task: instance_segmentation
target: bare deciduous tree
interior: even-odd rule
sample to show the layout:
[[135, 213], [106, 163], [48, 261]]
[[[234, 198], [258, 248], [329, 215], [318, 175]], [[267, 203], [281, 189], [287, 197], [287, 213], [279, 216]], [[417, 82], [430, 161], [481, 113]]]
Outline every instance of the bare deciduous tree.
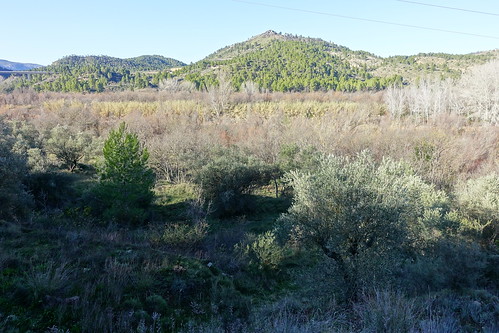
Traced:
[[461, 78], [458, 84], [459, 89], [462, 93], [464, 107], [464, 111], [467, 115], [495, 124], [499, 124], [499, 60], [496, 60], [473, 68]]
[[226, 72], [219, 72], [218, 77], [219, 86], [212, 86], [208, 87], [208, 91], [211, 105], [216, 115], [219, 116], [230, 107], [230, 98], [234, 90], [232, 84], [228, 75]]
[[259, 88], [258, 84], [252, 81], [246, 81], [242, 83], [241, 87], [241, 91], [246, 95], [247, 101], [252, 102], [254, 98], [255, 95], [260, 92], [260, 88]]
[[398, 87], [393, 86], [389, 87], [385, 93], [384, 98], [386, 104], [389, 112], [392, 116], [394, 118], [398, 119], [407, 112], [406, 109], [406, 98], [404, 90]]
[[159, 90], [168, 92], [173, 93], [180, 91], [181, 87], [179, 80], [178, 80], [174, 78], [169, 78], [167, 79], [161, 80], [158, 85]]
[[384, 97], [388, 110], [393, 117], [398, 119], [405, 114], [418, 117], [426, 121], [433, 117], [447, 113], [449, 114], [464, 115], [470, 118], [495, 124], [499, 124], [499, 60], [491, 62], [475, 67], [463, 75], [459, 81], [422, 79], [416, 84], [401, 88], [392, 87], [387, 90]]

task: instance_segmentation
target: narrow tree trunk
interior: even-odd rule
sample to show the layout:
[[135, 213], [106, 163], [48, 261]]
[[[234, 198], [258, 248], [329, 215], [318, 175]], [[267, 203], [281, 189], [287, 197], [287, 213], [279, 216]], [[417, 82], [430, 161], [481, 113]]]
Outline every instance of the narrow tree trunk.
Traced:
[[345, 295], [348, 300], [355, 301], [357, 296], [357, 276], [355, 267], [352, 271], [349, 270], [345, 261], [343, 257], [338, 253], [329, 249], [326, 245], [320, 244], [321, 249], [322, 249], [326, 256], [333, 259], [337, 264], [346, 285], [346, 290]]

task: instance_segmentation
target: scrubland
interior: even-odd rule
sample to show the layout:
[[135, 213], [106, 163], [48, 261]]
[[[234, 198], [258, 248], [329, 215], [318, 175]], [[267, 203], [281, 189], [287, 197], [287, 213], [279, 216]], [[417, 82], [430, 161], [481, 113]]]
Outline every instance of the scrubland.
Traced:
[[[36, 93], [27, 89], [0, 95], [1, 132], [0, 145], [0, 330], [8, 332], [400, 332], [495, 332], [499, 329], [498, 266], [497, 238], [499, 218], [499, 129], [497, 125], [497, 94], [486, 114], [471, 104], [435, 104], [429, 96], [417, 110], [412, 97], [444, 88], [423, 84], [419, 93], [398, 88], [379, 93], [232, 93], [224, 95], [200, 92], [139, 91], [90, 94]], [[112, 132], [123, 122], [148, 154], [146, 170], [154, 170], [155, 181], [150, 200], [139, 196], [134, 189], [103, 186], [106, 165], [103, 147]]]

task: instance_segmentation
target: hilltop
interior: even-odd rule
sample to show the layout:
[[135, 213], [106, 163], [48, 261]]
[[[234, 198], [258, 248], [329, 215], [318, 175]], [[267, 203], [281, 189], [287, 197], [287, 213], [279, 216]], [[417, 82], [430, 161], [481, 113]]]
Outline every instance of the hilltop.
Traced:
[[186, 67], [181, 71], [186, 74], [186, 79], [193, 81], [199, 86], [212, 84], [215, 77], [213, 73], [219, 70], [229, 71], [232, 81], [237, 90], [244, 81], [254, 81], [262, 88], [274, 91], [333, 90], [341, 90], [350, 91], [368, 89], [380, 89], [401, 80], [400, 76], [392, 75], [381, 77], [376, 77], [369, 73], [368, 66], [382, 62], [382, 59], [368, 52], [362, 51], [353, 51], [348, 48], [320, 39], [279, 33], [269, 30], [246, 41], [222, 48], [204, 59], [192, 65]]
[[[242, 55], [257, 51], [260, 51], [268, 47], [273, 43], [277, 41], [285, 42], [289, 42], [291, 41], [305, 43], [325, 42], [324, 40], [316, 38], [306, 37], [289, 34], [278, 33], [272, 30], [269, 30], [261, 34], [252, 37], [246, 41], [227, 46], [216, 51], [202, 60], [207, 61], [214, 61], [229, 60]], [[345, 51], [352, 51], [346, 47], [332, 43], [328, 43], [331, 49], [338, 52]], [[371, 54], [370, 54], [372, 57], [377, 57]], [[366, 51], [361, 53], [367, 53]]]

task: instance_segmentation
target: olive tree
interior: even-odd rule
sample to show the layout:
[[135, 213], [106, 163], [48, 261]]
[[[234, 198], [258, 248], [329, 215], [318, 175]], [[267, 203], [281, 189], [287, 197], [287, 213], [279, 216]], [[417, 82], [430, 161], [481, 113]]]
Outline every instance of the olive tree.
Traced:
[[387, 159], [378, 164], [365, 152], [352, 159], [334, 156], [324, 157], [320, 162], [320, 167], [312, 174], [305, 172], [291, 172], [288, 176], [294, 191], [294, 203], [280, 221], [290, 223], [302, 233], [304, 237], [320, 248], [326, 256], [334, 260], [344, 280], [348, 297], [354, 297], [362, 281], [374, 282], [375, 277], [380, 279], [395, 272], [397, 259], [408, 254], [433, 234], [431, 229], [437, 225], [445, 210], [447, 199], [444, 193], [436, 191], [433, 187], [425, 183], [409, 169], [407, 165]]
[[254, 206], [254, 200], [250, 194], [255, 189], [261, 186], [266, 185], [274, 178], [279, 171], [274, 167], [254, 158], [246, 156], [236, 149], [228, 149], [220, 151], [215, 157], [196, 172], [193, 181], [199, 185], [202, 197], [213, 204], [214, 212], [220, 216], [233, 216], [253, 210]]
[[466, 182], [459, 185], [456, 192], [456, 197], [459, 209], [461, 214], [464, 218], [462, 222], [463, 224], [462, 228], [466, 231], [476, 234], [475, 237], [485, 245], [492, 247], [497, 243], [499, 231], [499, 174], [494, 173], [475, 179], [471, 179]]
[[208, 93], [211, 105], [216, 115], [219, 116], [225, 112], [230, 106], [230, 98], [234, 90], [229, 76], [226, 72], [219, 72], [218, 77], [218, 86], [212, 86], [208, 87]]
[[91, 135], [85, 132], [77, 132], [67, 126], [58, 125], [50, 131], [50, 135], [45, 145], [48, 152], [52, 153], [71, 173], [77, 168], [79, 163], [92, 149], [92, 139]]

